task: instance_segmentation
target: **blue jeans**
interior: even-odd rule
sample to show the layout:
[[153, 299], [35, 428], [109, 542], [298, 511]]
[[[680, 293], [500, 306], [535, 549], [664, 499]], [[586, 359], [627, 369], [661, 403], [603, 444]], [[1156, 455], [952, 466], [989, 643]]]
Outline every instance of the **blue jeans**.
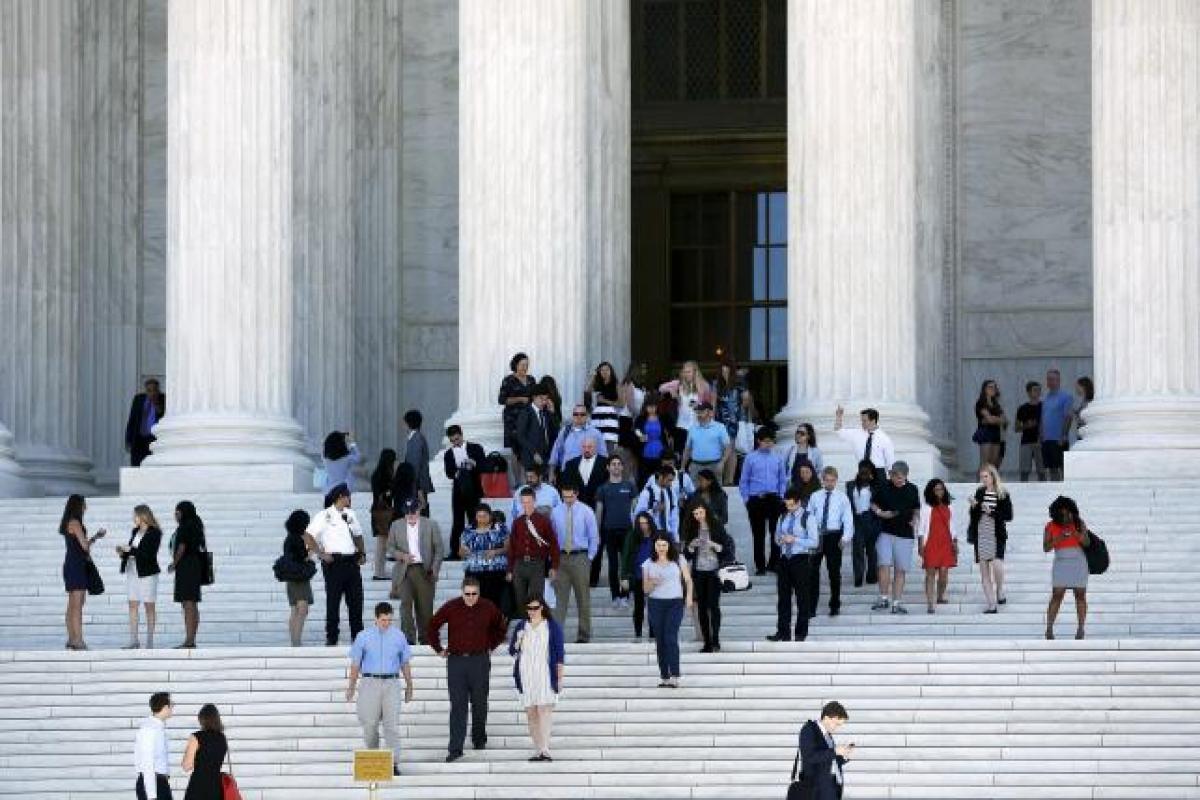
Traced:
[[679, 631], [682, 623], [684, 606], [684, 598], [660, 599], [647, 598], [650, 626], [655, 635], [656, 651], [661, 680], [680, 676], [680, 660]]

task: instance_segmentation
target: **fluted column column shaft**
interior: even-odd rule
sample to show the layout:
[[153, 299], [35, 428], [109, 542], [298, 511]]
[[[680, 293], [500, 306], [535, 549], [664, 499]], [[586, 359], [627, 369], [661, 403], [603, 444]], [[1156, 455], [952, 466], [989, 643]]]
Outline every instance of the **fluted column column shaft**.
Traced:
[[625, 2], [562, 3], [557, 0], [467, 0], [460, 8], [460, 316], [459, 408], [453, 419], [469, 428], [468, 435], [497, 447], [501, 441], [501, 421], [496, 392], [514, 351], [529, 352], [535, 375], [555, 375], [566, 404], [581, 396], [586, 369], [606, 357], [621, 371], [628, 353], [629, 178], [629, 10]]
[[1200, 466], [1200, 6], [1190, 0], [1098, 0], [1093, 4], [1092, 91], [1096, 399], [1087, 412], [1083, 439], [1069, 455], [1068, 474], [1074, 477], [1192, 476]]
[[292, 416], [293, 282], [293, 16], [297, 0], [241, 0], [233, 2], [173, 3], [169, 4], [167, 380], [172, 390], [170, 412], [159, 426], [153, 453], [141, 470], [122, 471], [122, 492], [167, 490], [186, 479], [194, 490], [307, 489], [309, 461], [302, 451], [301, 429]]
[[[79, 449], [80, 385], [80, 253], [81, 208], [78, 140], [81, 120], [81, 6], [74, 0], [9, 0], [0, 30], [0, 139], [2, 146], [0, 177], [0, 324], [5, 345], [0, 352], [0, 417], [13, 427], [17, 457], [33, 489], [51, 493], [87, 491], [92, 487], [89, 462]], [[0, 455], [10, 471], [11, 456]]]
[[308, 451], [318, 453], [325, 434], [334, 429], [351, 430], [355, 398], [353, 334], [354, 300], [351, 155], [353, 126], [351, 42], [354, 8], [350, 3], [321, 0], [298, 0], [295, 24], [295, 97], [293, 109], [294, 210], [293, 239], [294, 289], [293, 405], [295, 414], [305, 432]]
[[[788, 50], [789, 332], [789, 403], [780, 417], [786, 427], [805, 420], [829, 430], [837, 403], [847, 405], [847, 424], [857, 425], [857, 409], [868, 405], [882, 412], [882, 426], [896, 439], [898, 455], [913, 463], [914, 469], [938, 471], [941, 464], [929, 440], [926, 415], [917, 404], [915, 349], [916, 279], [922, 245], [920, 237], [921, 215], [936, 208], [923, 195], [918, 156], [923, 136], [941, 136], [941, 115], [928, 112], [941, 91], [936, 72], [919, 69], [927, 60], [922, 48], [938, 40], [921, 27], [939, 24], [934, 0], [796, 0], [788, 3]], [[823, 441], [836, 449], [837, 440], [827, 436]]]

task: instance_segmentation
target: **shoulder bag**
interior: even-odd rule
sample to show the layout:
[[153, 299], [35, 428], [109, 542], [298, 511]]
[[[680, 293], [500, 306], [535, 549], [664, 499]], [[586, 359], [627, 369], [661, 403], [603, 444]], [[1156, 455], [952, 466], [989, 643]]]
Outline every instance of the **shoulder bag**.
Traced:
[[798, 744], [791, 774], [791, 779], [785, 800], [807, 800], [808, 796], [803, 781], [803, 776], [800, 769], [800, 761], [801, 749]]
[[1089, 575], [1100, 575], [1107, 571], [1110, 564], [1110, 558], [1107, 546], [1103, 539], [1098, 536], [1092, 531], [1087, 530], [1088, 544], [1083, 549], [1088, 566]]
[[85, 563], [85, 567], [87, 583], [87, 593], [94, 596], [103, 594], [105, 590], [104, 582], [95, 562], [89, 556]]
[[231, 754], [227, 746], [227, 758], [229, 765], [229, 773], [221, 772], [222, 800], [243, 800], [237, 783], [233, 775], [233, 771]]

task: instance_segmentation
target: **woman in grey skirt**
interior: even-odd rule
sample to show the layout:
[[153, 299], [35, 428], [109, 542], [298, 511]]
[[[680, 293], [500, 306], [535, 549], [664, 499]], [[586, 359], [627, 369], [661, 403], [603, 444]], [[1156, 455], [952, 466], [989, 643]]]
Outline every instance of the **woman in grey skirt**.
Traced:
[[1045, 552], [1054, 552], [1052, 575], [1052, 592], [1048, 607], [1045, 637], [1049, 640], [1054, 639], [1054, 624], [1067, 589], [1073, 590], [1076, 605], [1077, 625], [1076, 640], [1084, 639], [1087, 606], [1086, 591], [1089, 573], [1085, 550], [1089, 540], [1087, 528], [1080, 516], [1076, 503], [1068, 497], [1060, 496], [1051, 505], [1049, 511], [1051, 518], [1044, 531], [1043, 546]]

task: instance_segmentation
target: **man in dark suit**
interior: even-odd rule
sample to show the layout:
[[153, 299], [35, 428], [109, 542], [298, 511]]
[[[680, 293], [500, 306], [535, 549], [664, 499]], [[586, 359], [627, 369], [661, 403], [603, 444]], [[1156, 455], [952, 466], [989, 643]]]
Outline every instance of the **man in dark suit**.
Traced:
[[562, 485], [572, 484], [579, 487], [579, 499], [594, 510], [597, 490], [608, 480], [608, 458], [598, 454], [598, 441], [592, 437], [586, 437], [581, 444], [581, 455], [567, 462], [562, 473]]
[[844, 787], [843, 767], [853, 754], [855, 744], [836, 746], [833, 736], [847, 722], [848, 714], [840, 702], [830, 701], [822, 708], [820, 721], [807, 721], [801, 730], [799, 749], [801, 800], [840, 800]]
[[416, 477], [416, 486], [422, 506], [420, 513], [423, 517], [430, 517], [429, 496], [434, 490], [429, 470], [429, 464], [431, 457], [427, 440], [420, 429], [423, 422], [423, 416], [420, 411], [414, 409], [406, 412], [402, 418], [408, 431], [404, 451], [404, 462], [412, 466]]
[[446, 560], [459, 560], [460, 539], [465, 526], [473, 523], [473, 513], [483, 497], [480, 470], [486, 457], [482, 445], [466, 441], [459, 425], [450, 425], [445, 432], [450, 445], [443, 455], [445, 476], [452, 482], [452, 523], [450, 547]]
[[532, 401], [521, 414], [517, 422], [517, 438], [518, 456], [523, 467], [538, 466], [544, 468], [548, 465], [551, 450], [558, 435], [558, 427], [548, 409], [549, 391], [544, 385], [539, 383], [534, 389]]
[[159, 381], [154, 378], [148, 378], [144, 383], [144, 392], [135, 395], [130, 410], [125, 433], [125, 445], [130, 454], [132, 466], [138, 467], [150, 453], [150, 445], [157, 439], [152, 433], [153, 428], [165, 414], [165, 395], [161, 393]]

